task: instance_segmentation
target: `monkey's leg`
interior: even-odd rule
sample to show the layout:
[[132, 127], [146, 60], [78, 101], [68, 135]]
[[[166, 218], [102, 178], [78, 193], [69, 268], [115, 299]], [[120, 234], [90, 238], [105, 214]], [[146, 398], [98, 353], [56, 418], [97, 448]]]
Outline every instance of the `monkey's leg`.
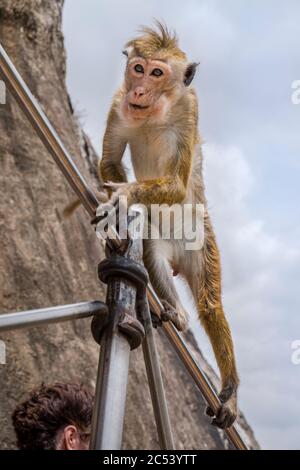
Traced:
[[162, 255], [157, 248], [156, 241], [150, 240], [144, 240], [144, 263], [149, 275], [150, 280], [153, 287], [157, 294], [160, 298], [165, 308], [165, 313], [162, 317], [163, 321], [171, 320], [177, 328], [177, 329], [181, 331], [185, 329], [187, 325], [187, 314], [180, 301], [172, 276], [171, 269], [166, 259]]
[[[211, 342], [220, 372], [222, 381], [222, 389], [219, 396], [222, 406], [217, 416], [214, 418], [213, 423], [221, 428], [231, 427], [237, 415], [237, 390], [239, 381], [236, 368], [233, 344], [230, 329], [224, 313], [221, 298], [221, 274], [219, 253], [212, 228], [208, 219], [205, 222], [205, 239], [203, 249], [199, 253], [192, 252], [185, 261], [185, 276], [192, 290], [197, 306], [200, 319]], [[206, 412], [211, 416], [214, 416], [212, 411], [209, 407]], [[198, 269], [193, 269], [198, 255]], [[188, 265], [190, 266], [189, 271], [186, 270]], [[191, 263], [187, 262], [190, 257]]]

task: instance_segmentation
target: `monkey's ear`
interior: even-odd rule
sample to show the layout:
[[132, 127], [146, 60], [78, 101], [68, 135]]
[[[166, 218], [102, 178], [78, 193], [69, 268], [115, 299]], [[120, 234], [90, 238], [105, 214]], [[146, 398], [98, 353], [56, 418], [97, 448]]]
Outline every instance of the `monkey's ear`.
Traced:
[[123, 51], [122, 49], [122, 54], [123, 54], [128, 58], [132, 51], [133, 51], [133, 47], [129, 45], [130, 46], [127, 46]]
[[183, 82], [185, 86], [189, 86], [191, 83], [195, 75], [196, 71], [196, 69], [199, 64], [199, 63], [189, 63], [185, 71], [184, 76], [184, 80]]

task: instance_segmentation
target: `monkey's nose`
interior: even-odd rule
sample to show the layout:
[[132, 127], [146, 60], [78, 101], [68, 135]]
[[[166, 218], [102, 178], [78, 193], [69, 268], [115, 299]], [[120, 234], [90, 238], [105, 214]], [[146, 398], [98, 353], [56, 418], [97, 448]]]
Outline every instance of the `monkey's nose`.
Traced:
[[145, 93], [145, 89], [142, 87], [138, 87], [134, 90], [134, 94], [135, 98], [141, 98]]

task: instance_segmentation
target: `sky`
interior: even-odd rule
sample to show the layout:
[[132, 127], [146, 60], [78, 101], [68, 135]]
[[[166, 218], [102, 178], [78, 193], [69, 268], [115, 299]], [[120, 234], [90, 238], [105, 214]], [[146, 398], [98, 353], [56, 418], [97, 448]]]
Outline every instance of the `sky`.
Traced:
[[[124, 44], [133, 37], [141, 24], [152, 25], [154, 17], [165, 21], [167, 25], [177, 31], [181, 47], [192, 61], [200, 62], [194, 82], [200, 104], [199, 129], [203, 140], [204, 174], [209, 209], [221, 252], [223, 279], [223, 299], [227, 317], [232, 328], [240, 377], [240, 406], [263, 449], [300, 449], [300, 365], [292, 362], [292, 343], [300, 338], [300, 223], [299, 185], [300, 177], [300, 106], [292, 103], [292, 82], [300, 79], [300, 2], [296, 0], [238, 0], [187, 0], [180, 2], [169, 0], [126, 0], [66, 0], [63, 19], [67, 58], [67, 83], [77, 114], [99, 153], [107, 114], [113, 94], [122, 81], [125, 59], [121, 52]], [[209, 342], [197, 323], [189, 297], [179, 282], [178, 286], [186, 305], [192, 312], [191, 325], [201, 349], [211, 363], [215, 363]]]

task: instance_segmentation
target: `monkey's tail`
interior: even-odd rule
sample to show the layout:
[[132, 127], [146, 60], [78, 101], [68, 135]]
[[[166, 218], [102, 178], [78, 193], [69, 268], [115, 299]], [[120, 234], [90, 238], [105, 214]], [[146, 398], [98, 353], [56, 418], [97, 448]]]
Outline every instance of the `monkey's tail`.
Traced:
[[[62, 213], [64, 218], [68, 218], [72, 216], [77, 209], [79, 208], [82, 203], [79, 199], [75, 199], [64, 208]], [[99, 191], [101, 192], [97, 192], [97, 197], [100, 203], [104, 203], [108, 202], [109, 199], [106, 191]]]
[[81, 202], [79, 199], [75, 199], [77, 200], [74, 200], [64, 208], [63, 212], [63, 216], [64, 218], [68, 218], [72, 216], [73, 214], [78, 208], [81, 204]]

